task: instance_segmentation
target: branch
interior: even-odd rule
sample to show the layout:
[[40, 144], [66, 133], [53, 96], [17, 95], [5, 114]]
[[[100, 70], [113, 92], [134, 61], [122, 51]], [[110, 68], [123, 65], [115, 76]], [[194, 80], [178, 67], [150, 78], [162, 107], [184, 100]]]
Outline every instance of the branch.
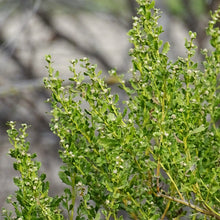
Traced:
[[158, 197], [162, 197], [175, 202], [185, 205], [197, 211], [206, 215], [212, 216], [215, 217], [215, 218], [220, 220], [220, 215], [208, 210], [200, 208], [200, 207], [193, 204], [184, 200], [178, 199], [174, 197], [169, 196], [161, 193], [157, 193], [156, 196]]

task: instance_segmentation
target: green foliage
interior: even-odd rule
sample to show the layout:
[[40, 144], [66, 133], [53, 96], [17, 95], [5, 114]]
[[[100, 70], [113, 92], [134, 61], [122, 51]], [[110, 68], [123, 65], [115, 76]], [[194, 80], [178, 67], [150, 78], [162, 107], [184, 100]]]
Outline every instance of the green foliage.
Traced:
[[202, 0], [186, 0], [188, 1], [182, 0], [167, 0], [165, 1], [169, 8], [171, 12], [181, 17], [183, 17], [187, 16], [187, 9], [185, 5], [188, 5], [191, 9], [193, 13], [197, 16], [201, 16], [204, 12], [205, 13], [207, 2], [208, 1]]
[[[33, 160], [37, 155], [28, 153], [29, 147], [29, 143], [25, 139], [27, 136], [26, 130], [28, 125], [22, 123], [22, 126], [18, 131], [15, 127], [15, 122], [9, 122], [10, 130], [9, 128], [8, 133], [9, 139], [14, 148], [9, 150], [9, 155], [17, 160], [14, 164], [14, 169], [20, 173], [20, 177], [15, 177], [14, 182], [18, 189], [15, 193], [15, 199], [11, 196], [8, 197], [7, 202], [13, 204], [17, 218], [15, 218], [20, 220], [25, 219], [41, 219], [56, 220], [63, 219], [63, 217], [60, 213], [60, 211], [58, 208], [61, 198], [56, 197], [52, 198], [48, 196], [49, 183], [44, 181], [47, 175], [44, 174], [38, 175], [38, 171], [40, 167], [40, 163]], [[5, 220], [14, 219], [11, 212], [9, 212], [4, 208], [2, 212]]]
[[[49, 77], [44, 79], [45, 87], [51, 91], [51, 97], [49, 101], [52, 106], [51, 130], [59, 137], [62, 149], [59, 153], [63, 163], [58, 176], [67, 186], [62, 197], [53, 200], [47, 196], [48, 187], [42, 176], [37, 186], [33, 180], [37, 177], [39, 166], [37, 162], [33, 162], [27, 152], [29, 145], [22, 137], [26, 135], [24, 126], [20, 137], [12, 122], [9, 136], [15, 149], [10, 151], [10, 155], [18, 160], [14, 167], [21, 172], [21, 179], [14, 181], [20, 190], [16, 192], [18, 203], [13, 203], [17, 216], [29, 219], [28, 214], [46, 219], [60, 219], [61, 215], [57, 208], [59, 204], [68, 211], [68, 219], [73, 219], [74, 212], [77, 212], [76, 220], [87, 219], [100, 219], [102, 213], [105, 219], [124, 219], [118, 215], [118, 210], [125, 210], [132, 219], [178, 219], [187, 214], [189, 219], [220, 219], [219, 208], [220, 193], [219, 188], [220, 177], [219, 158], [220, 132], [216, 123], [220, 115], [219, 109], [220, 99], [218, 91], [219, 87], [217, 76], [220, 71], [220, 46], [219, 29], [215, 24], [220, 21], [220, 9], [213, 13], [207, 29], [213, 51], [203, 50], [205, 59], [201, 67], [193, 60], [196, 50], [194, 42], [197, 33], [189, 32], [189, 40], [184, 41], [187, 52], [186, 58], [179, 58], [173, 62], [166, 57], [170, 47], [168, 42], [163, 43], [159, 37], [163, 30], [156, 22], [160, 16], [159, 10], [154, 7], [154, 1], [136, 0], [139, 4], [138, 17], [134, 17], [133, 29], [129, 31], [130, 40], [134, 47], [130, 51], [133, 65], [130, 86], [126, 86], [122, 77], [117, 75], [114, 70], [110, 71], [111, 76], [116, 77], [122, 89], [127, 92], [129, 100], [124, 103], [124, 111], [118, 108], [119, 95], [113, 95], [101, 76], [101, 72], [96, 73], [96, 66], [91, 64], [87, 58], [79, 60], [72, 60], [70, 68], [72, 75], [67, 86], [63, 86], [63, 81], [52, 67], [51, 57], [47, 55]], [[75, 202], [78, 195], [81, 199], [79, 206], [75, 208]], [[36, 185], [36, 196], [32, 204], [33, 193], [32, 189]], [[85, 109], [81, 107], [83, 103], [87, 103], [89, 107]], [[82, 67], [82, 72], [77, 72], [78, 64]], [[31, 163], [36, 169], [32, 170], [27, 163]], [[5, 219], [10, 219], [10, 214], [5, 214]], [[23, 201], [29, 199], [28, 207]], [[49, 209], [46, 218], [45, 207]], [[27, 187], [27, 181], [32, 185]], [[43, 198], [48, 198], [48, 204]], [[20, 156], [24, 150], [24, 156]]]

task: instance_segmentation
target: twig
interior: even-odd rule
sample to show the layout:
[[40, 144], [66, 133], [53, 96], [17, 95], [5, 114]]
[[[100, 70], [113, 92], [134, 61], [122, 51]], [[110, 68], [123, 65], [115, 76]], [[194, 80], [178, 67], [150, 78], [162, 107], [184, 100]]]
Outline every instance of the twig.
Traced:
[[193, 204], [184, 200], [183, 200], [173, 197], [160, 193], [157, 193], [156, 196], [158, 197], [162, 197], [175, 202], [185, 205], [201, 213], [211, 216], [215, 217], [216, 219], [220, 219], [220, 215], [212, 212], [211, 211], [200, 208], [200, 207]]

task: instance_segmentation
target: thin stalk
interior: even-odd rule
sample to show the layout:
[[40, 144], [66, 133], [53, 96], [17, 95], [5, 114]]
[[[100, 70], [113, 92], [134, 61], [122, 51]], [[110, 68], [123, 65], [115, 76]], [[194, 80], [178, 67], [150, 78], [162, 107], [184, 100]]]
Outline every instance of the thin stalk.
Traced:
[[184, 137], [183, 139], [184, 147], [186, 154], [186, 159], [188, 163], [191, 159], [191, 157], [187, 144], [187, 137]]
[[166, 216], [167, 211], [168, 211], [170, 206], [171, 200], [169, 200], [167, 204], [163, 214], [161, 218], [161, 220], [163, 220]]
[[156, 175], [157, 181], [157, 192], [161, 191], [160, 190], [159, 182], [160, 174], [160, 158], [158, 159], [157, 168], [157, 175], [156, 173], [157, 177]]
[[184, 200], [184, 199], [177, 186], [171, 175], [169, 173], [165, 168], [161, 162], [160, 164], [161, 166], [164, 170], [170, 179], [173, 184], [181, 199]]
[[73, 220], [74, 214], [75, 201], [76, 197], [75, 186], [75, 174], [76, 176], [75, 172], [72, 177], [71, 175], [72, 189], [72, 191], [71, 196], [72, 194], [71, 198], [72, 196], [71, 200], [72, 198], [71, 202], [73, 206], [72, 210], [71, 211], [70, 218], [68, 219]]
[[[157, 193], [156, 196], [158, 197], [162, 197], [168, 199], [168, 200], [176, 202], [182, 204], [191, 208], [197, 211], [198, 212], [202, 213], [206, 215], [212, 216], [219, 220], [220, 220], [220, 214], [219, 214], [214, 211], [213, 213], [213, 208], [210, 212], [210, 210], [203, 209], [198, 206], [195, 205], [191, 203], [184, 200], [181, 200], [177, 198], [166, 195], [165, 194]], [[208, 208], [210, 208], [209, 206]]]
[[138, 209], [142, 216], [144, 217], [145, 215], [144, 211], [142, 209], [140, 204], [133, 198], [129, 192], [127, 192], [128, 198], [132, 200], [132, 201], [135, 205], [135, 206], [140, 208]]

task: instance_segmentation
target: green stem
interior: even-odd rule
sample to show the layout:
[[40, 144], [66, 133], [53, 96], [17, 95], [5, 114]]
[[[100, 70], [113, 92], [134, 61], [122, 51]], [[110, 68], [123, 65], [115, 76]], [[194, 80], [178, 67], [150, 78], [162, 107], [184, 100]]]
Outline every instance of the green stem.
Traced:
[[184, 200], [184, 199], [177, 186], [175, 182], [172, 177], [163, 165], [164, 164], [160, 163], [161, 166], [164, 170], [170, 179], [173, 184], [181, 199]]
[[187, 143], [187, 137], [184, 137], [183, 139], [184, 147], [186, 155], [186, 159], [188, 163], [191, 159], [190, 151], [189, 151]]
[[72, 202], [71, 200], [72, 204], [73, 208], [72, 207], [70, 218], [70, 220], [73, 220], [74, 214], [75, 201], [76, 197], [75, 184], [75, 178], [76, 174], [75, 173], [71, 176], [72, 188], [72, 194], [71, 192], [72, 198]]

